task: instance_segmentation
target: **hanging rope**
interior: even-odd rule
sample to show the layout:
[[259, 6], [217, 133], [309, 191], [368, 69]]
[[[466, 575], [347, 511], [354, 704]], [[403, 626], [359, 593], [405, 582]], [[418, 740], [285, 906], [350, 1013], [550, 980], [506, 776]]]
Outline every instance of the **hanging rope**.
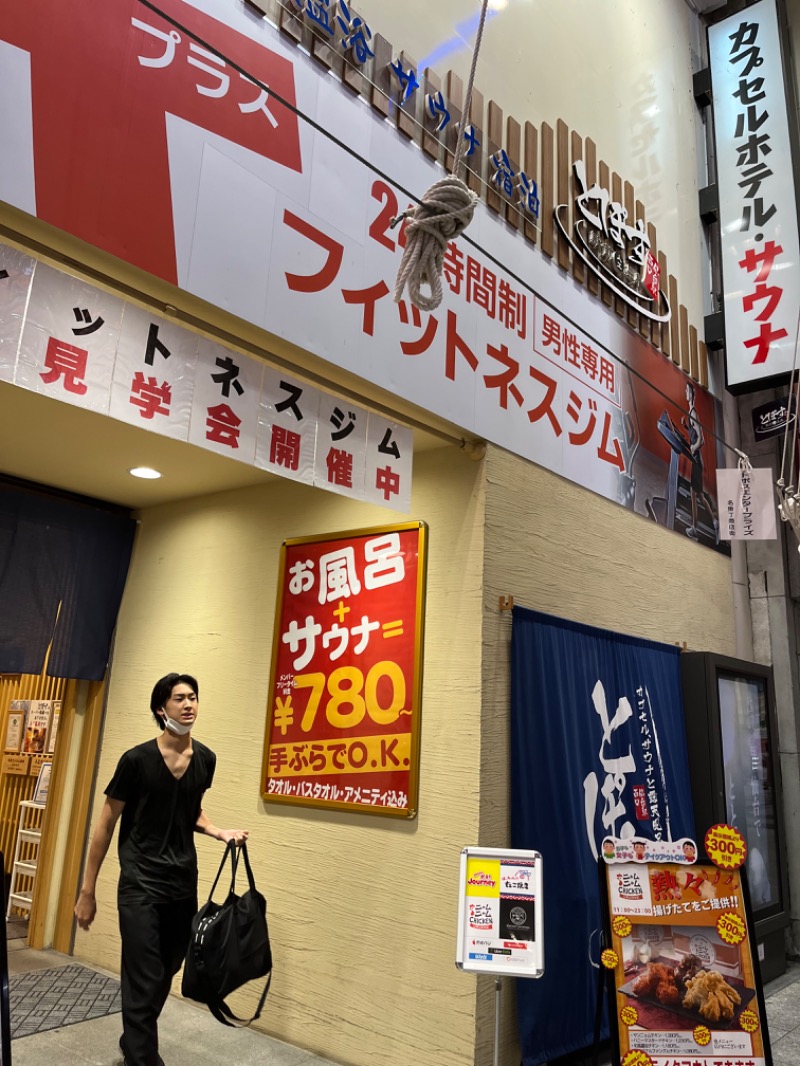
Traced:
[[[424, 195], [420, 203], [395, 219], [392, 227], [406, 219], [406, 245], [397, 275], [394, 295], [395, 303], [400, 301], [407, 285], [410, 300], [414, 306], [425, 311], [432, 311], [438, 307], [442, 299], [441, 280], [444, 256], [448, 243], [456, 238], [467, 228], [473, 217], [478, 198], [458, 175], [464, 155], [466, 141], [463, 132], [469, 121], [475, 73], [484, 30], [489, 0], [483, 0], [469, 77], [462, 119], [450, 174], [433, 185]], [[428, 287], [430, 295], [421, 292], [424, 286]]]

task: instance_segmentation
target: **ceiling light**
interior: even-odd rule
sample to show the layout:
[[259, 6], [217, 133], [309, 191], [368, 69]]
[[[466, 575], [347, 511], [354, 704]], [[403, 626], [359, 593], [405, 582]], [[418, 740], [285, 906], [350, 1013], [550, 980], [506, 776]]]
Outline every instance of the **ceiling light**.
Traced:
[[158, 471], [152, 468], [146, 467], [134, 467], [128, 471], [132, 476], [143, 479], [158, 479], [162, 477], [162, 474]]

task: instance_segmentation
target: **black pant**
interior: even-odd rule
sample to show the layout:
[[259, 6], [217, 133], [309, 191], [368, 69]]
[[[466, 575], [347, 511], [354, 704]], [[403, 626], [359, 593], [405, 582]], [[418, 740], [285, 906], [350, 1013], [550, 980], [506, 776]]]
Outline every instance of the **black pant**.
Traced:
[[174, 901], [147, 900], [119, 903], [119, 921], [122, 944], [121, 987], [123, 1034], [120, 1044], [128, 1066], [159, 1066], [157, 1022], [170, 990], [172, 979], [181, 966], [189, 943], [192, 919], [197, 910], [197, 898]]

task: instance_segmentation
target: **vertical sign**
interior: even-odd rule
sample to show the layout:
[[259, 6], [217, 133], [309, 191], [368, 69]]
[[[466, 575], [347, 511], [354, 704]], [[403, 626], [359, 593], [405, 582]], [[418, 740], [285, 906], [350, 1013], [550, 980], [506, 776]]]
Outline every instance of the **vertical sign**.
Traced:
[[708, 29], [712, 77], [725, 309], [727, 378], [729, 386], [746, 386], [791, 371], [800, 303], [800, 258], [795, 191], [776, 0], [763, 0]]
[[464, 848], [461, 853], [456, 965], [466, 971], [504, 976], [539, 978], [544, 972], [543, 902], [542, 887], [542, 856], [536, 851], [484, 848]]
[[608, 949], [602, 958], [610, 973], [612, 1031], [616, 1033], [620, 1066], [669, 1066], [686, 1061], [695, 1066], [716, 1066], [728, 1062], [743, 1066], [772, 1066], [760, 974], [755, 963], [753, 927], [741, 870], [721, 869], [711, 865], [627, 864], [605, 866], [602, 877]]
[[282, 547], [261, 791], [265, 800], [362, 811], [411, 818], [417, 814], [418, 770], [427, 528], [423, 522], [289, 540]]

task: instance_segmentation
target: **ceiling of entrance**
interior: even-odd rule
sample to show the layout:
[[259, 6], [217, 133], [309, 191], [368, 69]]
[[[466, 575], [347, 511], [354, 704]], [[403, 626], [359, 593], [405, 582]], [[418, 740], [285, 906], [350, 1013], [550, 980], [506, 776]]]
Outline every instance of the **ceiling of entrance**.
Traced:
[[[227, 458], [183, 442], [175, 441], [115, 420], [43, 397], [19, 387], [0, 382], [0, 473], [134, 509], [273, 481], [275, 477], [251, 465]], [[415, 429], [414, 446], [416, 452], [442, 446], [441, 439]], [[147, 481], [132, 477], [128, 471], [135, 466], [150, 466], [162, 472], [162, 479]]]

